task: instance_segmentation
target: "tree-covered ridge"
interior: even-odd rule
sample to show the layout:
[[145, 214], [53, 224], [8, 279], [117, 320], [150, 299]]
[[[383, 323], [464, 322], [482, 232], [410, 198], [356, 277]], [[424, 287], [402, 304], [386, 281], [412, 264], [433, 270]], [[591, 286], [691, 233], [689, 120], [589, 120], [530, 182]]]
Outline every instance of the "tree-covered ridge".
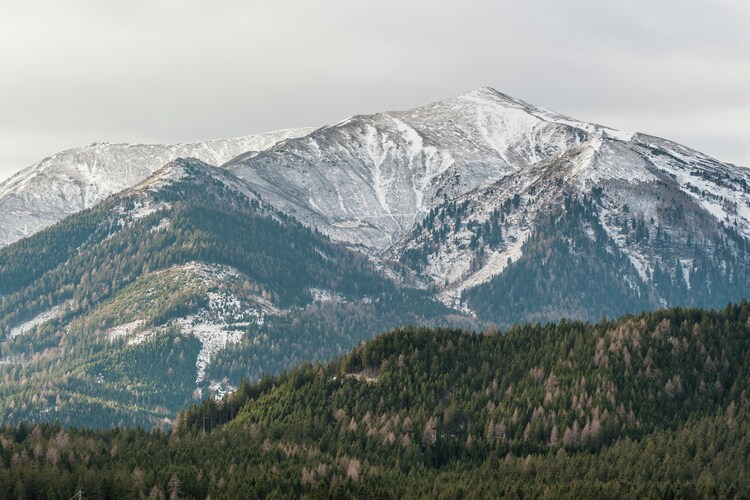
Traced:
[[[110, 426], [126, 423], [151, 427], [195, 400], [196, 389], [206, 390], [213, 382], [235, 387], [244, 377], [254, 379], [285, 370], [305, 360], [327, 360], [344, 353], [361, 340], [403, 324], [436, 322], [450, 312], [422, 292], [400, 288], [373, 269], [365, 257], [342, 247], [270, 207], [239, 180], [226, 173], [192, 160], [178, 160], [135, 188], [107, 200], [100, 205], [0, 251], [0, 278], [5, 294], [0, 299], [0, 374], [5, 381], [0, 391], [0, 417], [5, 422], [57, 420], [65, 425]], [[193, 323], [230, 331], [240, 339], [219, 352], [207, 368], [207, 378], [196, 386], [197, 357], [201, 347], [186, 329], [186, 318], [196, 317]], [[313, 289], [336, 298], [330, 304], [314, 304]], [[47, 246], [50, 239], [69, 244]], [[40, 272], [28, 275], [29, 264]]]
[[258, 380], [267, 374], [276, 374], [307, 362], [326, 362], [347, 352], [360, 341], [372, 339], [377, 335], [405, 324], [469, 326], [475, 326], [478, 322], [457, 314], [429, 297], [425, 292], [404, 288], [390, 294], [385, 294], [376, 300], [367, 299], [340, 303], [315, 303], [281, 316], [269, 316], [254, 334], [244, 337], [240, 345], [219, 352], [208, 371], [211, 379], [220, 380], [226, 376], [235, 387], [243, 378]]
[[[76, 312], [64, 308], [62, 315], [2, 344], [4, 355], [16, 361], [2, 366], [6, 381], [0, 389], [0, 415], [5, 422], [55, 420], [67, 425], [109, 426], [127, 424], [151, 425], [173, 416], [176, 410], [191, 402], [193, 397], [196, 358], [201, 345], [197, 340], [181, 333], [176, 325], [169, 324], [170, 320], [202, 307], [206, 300], [206, 285], [195, 276], [175, 268], [145, 275], [105, 300], [84, 311]], [[159, 336], [150, 336], [142, 342], [130, 344], [127, 337], [121, 337], [115, 332], [120, 325], [129, 325], [131, 334], [166, 324]]]
[[[342, 292], [364, 295], [394, 289], [393, 284], [370, 269], [366, 258], [345, 250], [289, 218], [278, 213], [260, 201], [231, 187], [230, 180], [213, 177], [216, 173], [206, 165], [180, 160], [179, 165], [187, 171], [187, 177], [153, 189], [130, 192], [109, 199], [95, 209], [72, 217], [30, 238], [0, 250], [0, 282], [3, 286], [0, 307], [0, 329], [5, 330], [40, 311], [69, 299], [83, 305], [107, 296], [145, 273], [192, 261], [203, 261], [233, 266], [273, 292], [281, 305], [308, 303], [310, 299], [308, 289], [312, 286], [333, 288]], [[127, 210], [145, 206], [154, 208], [135, 219]]]
[[0, 432], [0, 496], [62, 498], [80, 489], [92, 498], [134, 498], [147, 495], [212, 498], [281, 496], [485, 498], [489, 496], [604, 497], [743, 497], [750, 494], [750, 412], [747, 363], [750, 358], [750, 304], [744, 302], [717, 312], [689, 309], [672, 309], [593, 324], [566, 321], [556, 325], [527, 325], [479, 334], [458, 330], [407, 328], [385, 334], [327, 365], [309, 364], [254, 384], [243, 383], [235, 393], [220, 401], [208, 400], [183, 412], [175, 431], [63, 429], [55, 425], [7, 427]]
[[686, 421], [714, 415], [718, 408], [731, 411], [747, 403], [746, 365], [750, 351], [750, 308], [746, 302], [719, 313], [676, 309], [595, 324], [566, 321], [558, 324], [516, 326], [504, 333], [474, 334], [456, 330], [405, 329], [386, 334], [358, 348], [339, 362], [325, 367], [310, 365], [291, 372], [277, 389], [247, 408], [237, 422], [290, 432], [289, 439], [297, 439], [298, 419], [304, 420], [306, 430], [317, 429], [325, 436], [356, 429], [355, 435], [362, 438], [377, 436], [385, 442], [430, 444], [428, 462], [443, 463], [466, 442], [514, 453], [542, 452], [548, 448], [597, 449], [625, 436], [636, 440], [660, 428], [675, 428]]

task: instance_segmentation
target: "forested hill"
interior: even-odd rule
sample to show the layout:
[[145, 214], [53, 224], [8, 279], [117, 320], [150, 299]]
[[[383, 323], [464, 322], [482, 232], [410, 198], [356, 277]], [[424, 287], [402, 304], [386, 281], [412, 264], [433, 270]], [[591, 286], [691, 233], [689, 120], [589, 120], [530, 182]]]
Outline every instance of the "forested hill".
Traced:
[[167, 433], [127, 429], [96, 431], [49, 426], [5, 428], [0, 435], [0, 496], [65, 498], [81, 487], [91, 498], [161, 496], [204, 498], [287, 496], [482, 498], [504, 496], [593, 498], [632, 497], [684, 498], [750, 496], [750, 403], [747, 390], [750, 383], [750, 305], [746, 302], [718, 311], [671, 309], [592, 324], [576, 322], [518, 326], [507, 331], [476, 334], [458, 330], [403, 329], [387, 333], [327, 365], [309, 364], [255, 384], [244, 383], [232, 396], [218, 402], [211, 399], [182, 413], [175, 431]]
[[169, 424], [177, 412], [209, 392], [225, 392], [234, 388], [245, 377], [257, 378], [291, 368], [306, 360], [328, 360], [347, 352], [361, 340], [404, 324], [437, 322], [450, 311], [421, 291], [400, 287], [374, 269], [366, 257], [345, 248], [270, 207], [247, 184], [228, 173], [190, 158], [170, 163], [141, 184], [0, 251], [0, 422], [58, 421], [67, 426], [109, 427], [113, 426]]

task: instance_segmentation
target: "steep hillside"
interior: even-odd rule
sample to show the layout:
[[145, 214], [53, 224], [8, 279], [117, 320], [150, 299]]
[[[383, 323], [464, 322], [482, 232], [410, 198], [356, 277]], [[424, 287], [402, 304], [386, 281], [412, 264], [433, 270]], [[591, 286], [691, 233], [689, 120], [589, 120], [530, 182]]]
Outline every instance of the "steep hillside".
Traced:
[[38, 494], [50, 488], [65, 492], [83, 491], [115, 497], [170, 494], [204, 498], [315, 496], [396, 498], [403, 497], [477, 498], [496, 497], [610, 498], [743, 497], [750, 494], [750, 405], [746, 364], [750, 351], [750, 306], [745, 302], [718, 312], [673, 309], [594, 324], [572, 322], [543, 326], [522, 325], [501, 333], [474, 334], [455, 330], [403, 329], [386, 334], [328, 365], [307, 365], [253, 385], [244, 383], [234, 394], [219, 402], [210, 399], [182, 413], [176, 431], [168, 433], [123, 429], [96, 432], [52, 426], [5, 428], [0, 434], [0, 495]]
[[[388, 253], [443, 288], [439, 294], [445, 302], [468, 306], [484, 318], [503, 323], [535, 319], [546, 320], [569, 316], [587, 319], [669, 305], [719, 306], [750, 295], [748, 240], [750, 233], [750, 192], [745, 187], [750, 180], [749, 170], [725, 165], [672, 143], [638, 135], [626, 142], [604, 136], [594, 138], [563, 153], [512, 174], [494, 184], [445, 203], [432, 210], [409, 235]], [[611, 300], [612, 307], [595, 302], [599, 299]], [[595, 278], [598, 269], [607, 274]], [[588, 300], [588, 304], [572, 303], [578, 300]]]
[[[627, 133], [561, 116], [489, 89], [480, 90], [411, 110], [356, 117], [297, 139], [286, 141], [258, 154], [241, 156], [224, 166], [252, 184], [271, 204], [339, 241], [358, 248], [386, 267], [394, 260], [411, 268], [411, 273], [398, 272], [401, 279], [435, 291], [442, 302], [476, 313], [478, 318], [508, 325], [516, 321], [570, 317], [589, 319], [669, 305], [719, 306], [749, 296], [750, 170], [726, 164], [673, 142], [641, 134]], [[566, 254], [557, 251], [549, 264], [545, 253], [562, 245], [573, 249]], [[608, 305], [599, 302], [601, 283], [606, 283]], [[582, 283], [577, 293], [570, 289], [571, 283]]]
[[0, 251], [0, 329], [3, 333], [1, 370], [4, 375], [0, 413], [5, 421], [59, 420], [67, 425], [111, 426], [120, 423], [151, 425], [158, 419], [171, 418], [179, 408], [207, 391], [221, 393], [231, 389], [243, 377], [275, 373], [306, 360], [330, 359], [379, 331], [407, 323], [446, 322], [449, 311], [422, 292], [400, 288], [374, 270], [365, 257], [342, 248], [267, 205], [241, 180], [197, 160], [176, 160], [134, 188]]
[[378, 255], [406, 235], [423, 216], [438, 203], [458, 197], [478, 187], [486, 186], [511, 173], [566, 150], [584, 140], [601, 127], [581, 123], [536, 107], [488, 88], [484, 88], [453, 98], [410, 110], [353, 117], [335, 125], [322, 128], [306, 136], [279, 144], [259, 154], [242, 155], [224, 166], [252, 184], [274, 206], [321, 230], [336, 240], [362, 248], [371, 255]]
[[[104, 426], [133, 422], [149, 425], [203, 395], [231, 392], [244, 376], [256, 380], [306, 361], [329, 360], [381, 331], [409, 324], [458, 325], [481, 329], [487, 325], [568, 319], [592, 320], [672, 306], [720, 307], [750, 296], [750, 170], [727, 164], [670, 141], [581, 122], [540, 108], [489, 89], [480, 90], [411, 110], [356, 117], [313, 131], [289, 131], [260, 138], [194, 146], [218, 163], [241, 150], [258, 148], [215, 168], [198, 160], [174, 160], [144, 180], [162, 155], [176, 154], [178, 149], [137, 146], [98, 146], [59, 155], [4, 185], [0, 205], [18, 195], [44, 194], [29, 206], [46, 206], [50, 196], [77, 210], [122, 186], [129, 188], [0, 251], [0, 372], [5, 378], [0, 415], [9, 421], [61, 419], [67, 426], [77, 421]], [[79, 189], [85, 172], [92, 174], [91, 196], [67, 193], [71, 186]]]
[[179, 157], [194, 157], [215, 165], [221, 164], [242, 153], [261, 151], [287, 138], [305, 135], [314, 129], [291, 129], [238, 138], [195, 143], [167, 145], [121, 144], [98, 143], [58, 153], [20, 172], [0, 185], [0, 247], [31, 235], [72, 214], [93, 206], [110, 195], [131, 187], [145, 179], [167, 163]]

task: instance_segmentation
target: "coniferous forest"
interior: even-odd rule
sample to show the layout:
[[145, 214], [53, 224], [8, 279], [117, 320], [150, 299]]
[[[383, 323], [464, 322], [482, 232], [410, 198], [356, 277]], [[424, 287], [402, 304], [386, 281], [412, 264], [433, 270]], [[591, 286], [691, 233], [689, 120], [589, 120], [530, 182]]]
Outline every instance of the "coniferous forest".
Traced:
[[405, 328], [382, 335], [328, 364], [306, 364], [277, 376], [241, 384], [234, 393], [219, 400], [209, 398], [182, 411], [172, 430], [64, 428], [53, 424], [7, 426], [0, 431], [0, 498], [67, 498], [81, 489], [87, 498], [165, 498], [410, 497], [481, 498], [505, 496], [535, 498], [643, 498], [749, 497], [750, 493], [750, 304], [743, 302], [721, 310], [671, 309], [591, 323], [526, 324], [501, 331], [492, 329], [481, 332], [451, 329]]

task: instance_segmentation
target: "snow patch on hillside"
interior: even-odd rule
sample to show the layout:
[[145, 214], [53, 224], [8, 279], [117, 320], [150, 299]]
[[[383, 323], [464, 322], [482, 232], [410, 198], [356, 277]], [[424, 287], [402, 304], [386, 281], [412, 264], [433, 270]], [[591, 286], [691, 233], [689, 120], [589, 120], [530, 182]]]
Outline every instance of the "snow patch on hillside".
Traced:
[[212, 381], [209, 386], [209, 391], [212, 393], [214, 398], [218, 400], [222, 399], [225, 396], [235, 392], [238, 387], [229, 384], [227, 380], [223, 380], [221, 381]]
[[309, 290], [314, 303], [345, 303], [346, 301], [344, 297], [339, 293], [328, 290], [317, 288], [312, 288]]
[[[232, 286], [247, 283], [247, 277], [237, 269], [227, 266], [194, 261], [170, 269], [170, 272], [187, 273], [192, 276], [197, 276], [210, 289], [207, 293], [208, 306], [188, 316], [175, 319], [174, 323], [183, 334], [195, 336], [202, 343], [196, 362], [196, 384], [201, 384], [205, 379], [207, 369], [216, 354], [221, 350], [240, 343], [248, 330], [262, 326], [268, 315], [279, 315], [284, 313], [262, 296], [254, 295], [249, 292], [245, 295], [239, 296], [232, 292]], [[135, 335], [128, 340], [128, 345], [135, 346], [147, 341], [156, 335], [166, 330], [167, 326], [161, 326], [138, 332], [144, 323], [141, 319], [112, 328], [106, 332], [111, 339]]]
[[200, 277], [206, 285], [215, 289], [208, 292], [209, 305], [195, 314], [175, 320], [184, 333], [194, 335], [202, 344], [196, 363], [196, 384], [202, 383], [205, 379], [206, 370], [215, 356], [220, 350], [240, 343], [245, 334], [250, 328], [263, 326], [267, 315], [277, 315], [283, 313], [269, 301], [257, 295], [241, 297], [237, 296], [228, 289], [221, 286], [246, 280], [246, 276], [236, 269], [229, 266], [192, 262], [180, 267], [182, 271], [191, 273]]
[[130, 219], [134, 220], [139, 220], [159, 211], [159, 210], [172, 208], [170, 203], [162, 202], [154, 203], [150, 198], [146, 198], [141, 202], [136, 204], [135, 208], [127, 213]]
[[11, 329], [7, 339], [12, 339], [29, 332], [36, 327], [44, 324], [61, 316], [63, 311], [61, 306], [55, 306], [41, 313], [29, 320]]
[[127, 342], [127, 346], [136, 346], [141, 344], [145, 342], [153, 337], [158, 333], [159, 329], [149, 329], [138, 333], [138, 334]]
[[634, 267], [643, 282], [648, 282], [650, 269], [649, 258], [641, 253], [636, 245], [627, 244], [625, 237], [615, 225], [614, 222], [617, 217], [621, 215], [622, 208], [616, 208], [611, 200], [606, 200], [599, 208], [599, 221], [607, 235], [626, 256]]
[[515, 262], [522, 257], [522, 247], [529, 233], [528, 229], [527, 231], [519, 231], [515, 236], [515, 240], [507, 244], [500, 251], [491, 251], [486, 263], [477, 271], [466, 278], [458, 282], [453, 287], [448, 287], [438, 294], [438, 299], [450, 307], [456, 307], [460, 310], [467, 307], [460, 301], [461, 293], [465, 290], [489, 281], [495, 276], [501, 274], [510, 263]]
[[183, 332], [193, 335], [200, 341], [202, 346], [198, 355], [196, 363], [197, 376], [196, 377], [196, 384], [200, 384], [205, 378], [206, 370], [214, 356], [221, 350], [231, 345], [240, 343], [244, 335], [244, 330], [237, 328], [244, 325], [234, 325], [207, 323], [203, 323], [194, 316], [190, 316], [186, 318], [178, 319], [177, 322]]
[[144, 325], [144, 321], [139, 319], [135, 321], [113, 327], [105, 331], [105, 335], [112, 341], [121, 338], [129, 336], [135, 332]]
[[693, 259], [679, 259], [680, 265], [682, 272], [682, 276], [685, 282], [688, 289], [691, 289], [690, 275], [693, 263]]

